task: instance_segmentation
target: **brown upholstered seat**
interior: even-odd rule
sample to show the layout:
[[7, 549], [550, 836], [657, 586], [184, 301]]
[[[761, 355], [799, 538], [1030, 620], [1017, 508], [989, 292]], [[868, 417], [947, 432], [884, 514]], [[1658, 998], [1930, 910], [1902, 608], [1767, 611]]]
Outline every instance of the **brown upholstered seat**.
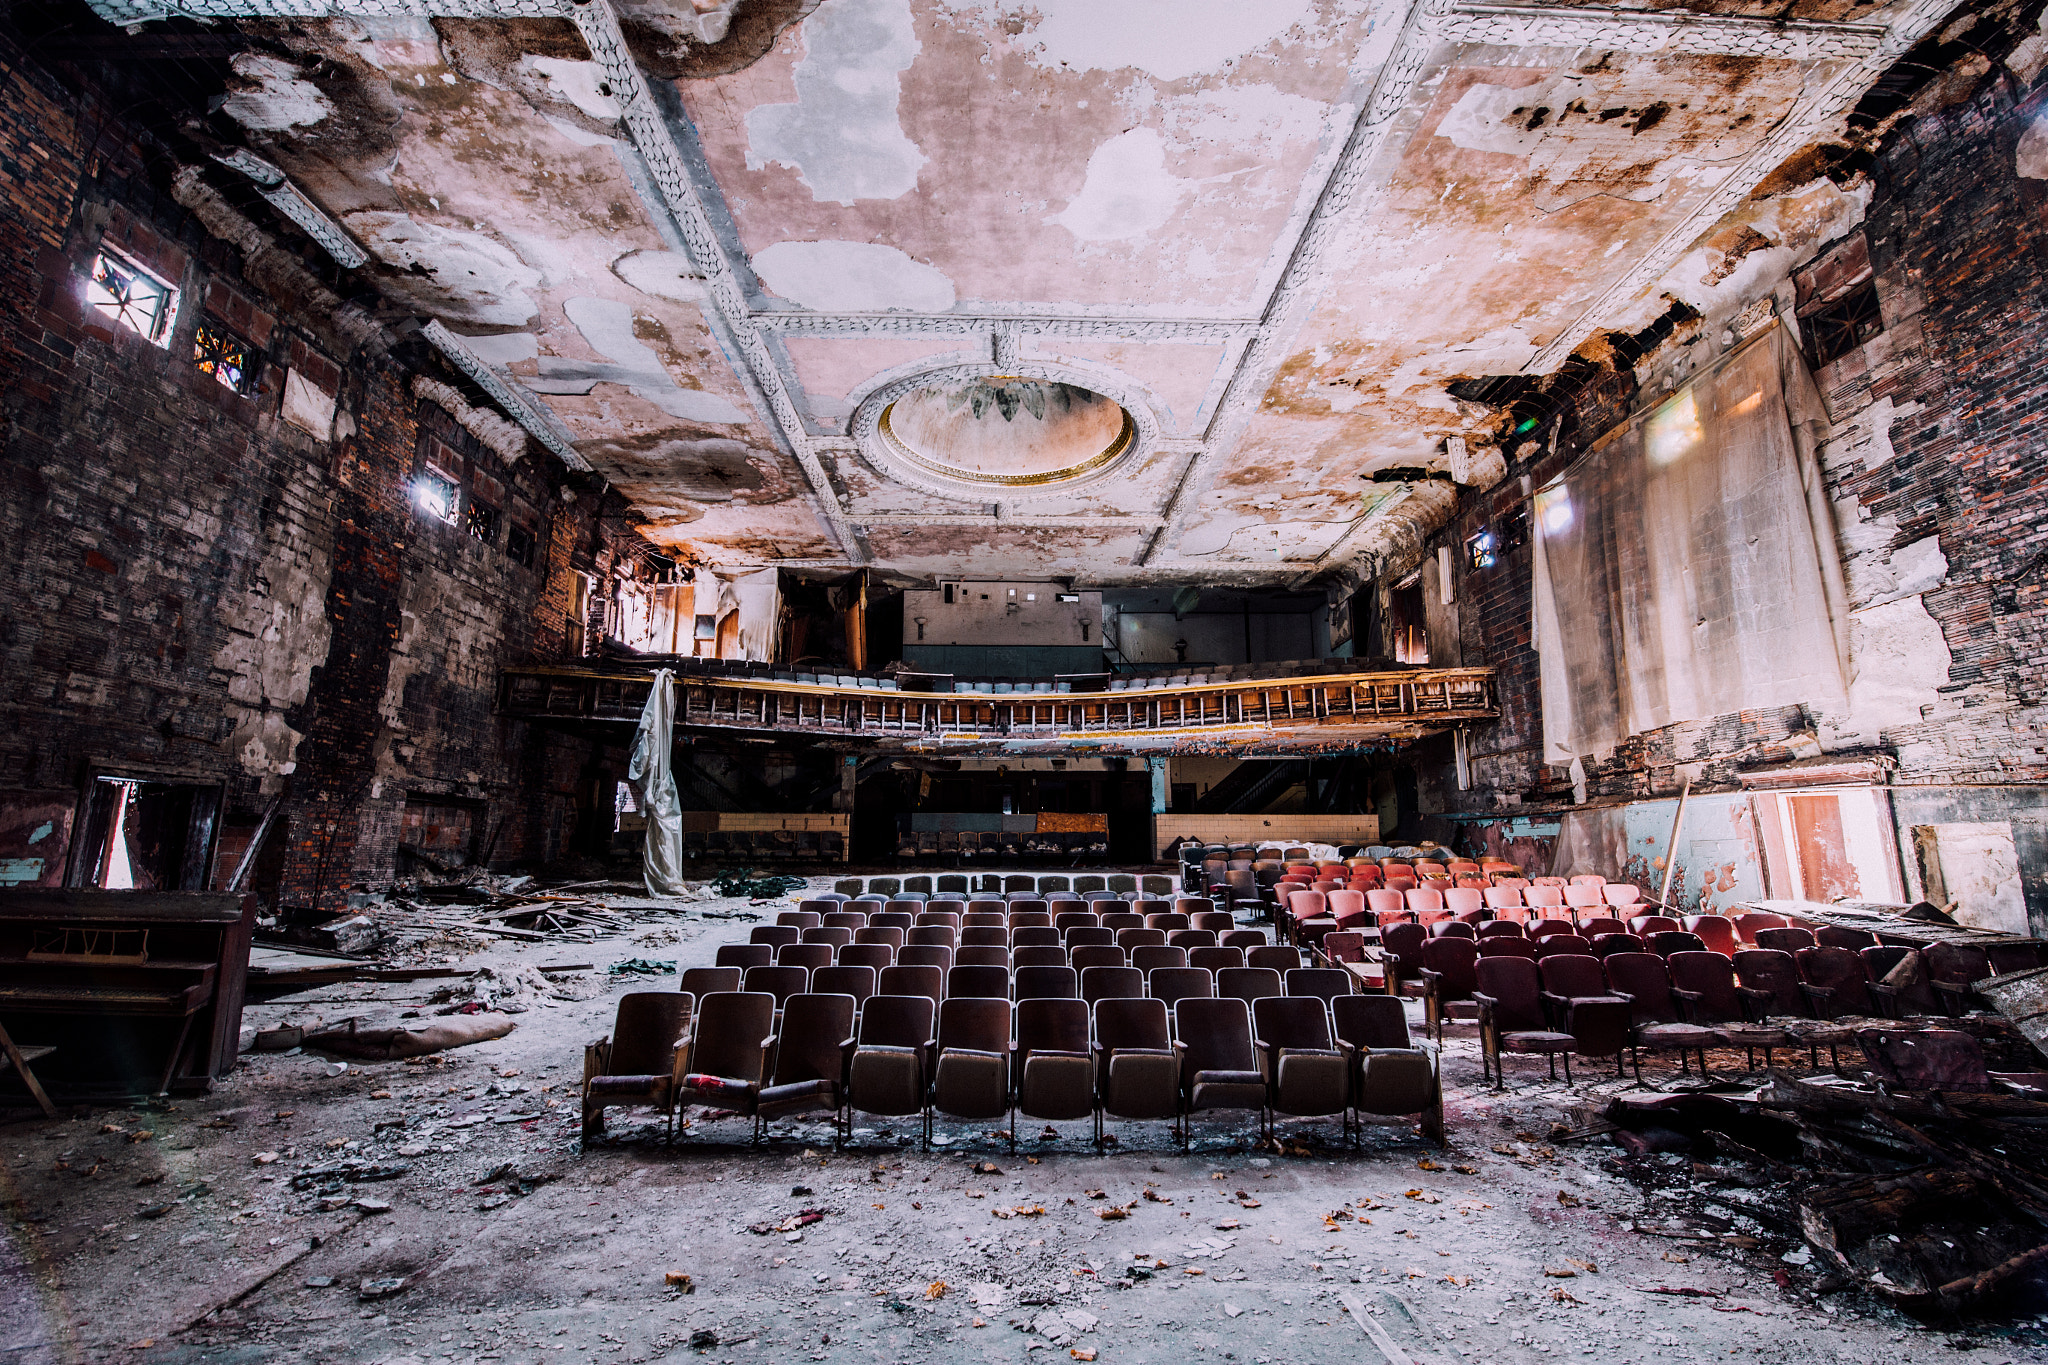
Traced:
[[644, 1105], [662, 1110], [672, 1139], [675, 1099], [688, 1062], [687, 1033], [696, 997], [686, 992], [651, 991], [627, 993], [618, 1000], [611, 1034], [586, 1046], [582, 1095], [582, 1135], [586, 1140], [603, 1131], [605, 1108]]

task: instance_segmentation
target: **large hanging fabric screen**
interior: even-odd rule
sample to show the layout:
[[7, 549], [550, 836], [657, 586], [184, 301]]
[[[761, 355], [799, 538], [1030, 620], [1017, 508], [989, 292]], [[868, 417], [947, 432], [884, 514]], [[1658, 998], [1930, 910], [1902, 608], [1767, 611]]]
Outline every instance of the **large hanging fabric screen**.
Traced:
[[1842, 704], [1847, 673], [1846, 599], [1816, 453], [1826, 418], [1802, 359], [1782, 327], [1774, 328], [1612, 433], [1534, 500], [1534, 635], [1540, 664], [1545, 761], [1559, 764], [1613, 748], [1628, 735], [1744, 710], [1800, 703]]

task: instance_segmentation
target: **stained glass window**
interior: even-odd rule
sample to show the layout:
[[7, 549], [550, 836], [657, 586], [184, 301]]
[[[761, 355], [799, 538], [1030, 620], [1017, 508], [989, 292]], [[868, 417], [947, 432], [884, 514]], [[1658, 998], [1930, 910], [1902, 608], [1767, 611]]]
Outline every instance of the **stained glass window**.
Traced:
[[87, 287], [87, 301], [109, 318], [160, 345], [168, 333], [173, 290], [169, 286], [126, 260], [107, 252], [101, 252], [94, 258], [92, 275]]
[[202, 373], [210, 374], [224, 386], [238, 393], [247, 392], [247, 382], [250, 376], [249, 349], [246, 344], [209, 320], [201, 322], [195, 336], [195, 362]]
[[481, 542], [491, 544], [495, 542], [500, 514], [498, 509], [472, 498], [469, 505], [466, 526], [468, 533]]

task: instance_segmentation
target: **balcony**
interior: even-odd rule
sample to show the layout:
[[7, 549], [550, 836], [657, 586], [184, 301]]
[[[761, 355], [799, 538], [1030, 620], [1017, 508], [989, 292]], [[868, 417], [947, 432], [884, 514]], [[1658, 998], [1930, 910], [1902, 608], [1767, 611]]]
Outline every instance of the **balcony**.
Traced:
[[500, 681], [500, 709], [504, 714], [543, 722], [636, 725], [658, 666], [677, 668], [677, 727], [687, 731], [816, 738], [850, 748], [950, 754], [1055, 752], [1280, 754], [1403, 742], [1499, 715], [1491, 668], [1368, 667], [1334, 659], [1133, 676], [1090, 675], [1053, 679], [966, 680], [919, 674], [807, 673], [764, 665], [695, 660], [602, 661], [505, 669]]

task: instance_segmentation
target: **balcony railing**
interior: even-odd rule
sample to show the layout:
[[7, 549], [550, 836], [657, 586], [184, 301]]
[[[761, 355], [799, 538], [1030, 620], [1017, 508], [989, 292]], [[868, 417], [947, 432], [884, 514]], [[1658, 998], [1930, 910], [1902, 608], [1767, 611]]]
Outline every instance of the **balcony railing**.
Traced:
[[[1119, 683], [1112, 691], [1102, 679], [969, 684], [977, 690], [903, 691], [894, 680], [870, 675], [800, 675], [754, 666], [758, 671], [682, 672], [677, 678], [677, 725], [691, 729], [857, 740], [921, 750], [1085, 744], [1092, 748], [1153, 751], [1228, 746], [1232, 752], [1275, 752], [1379, 740], [1405, 740], [1499, 714], [1491, 668], [1406, 668], [1394, 671], [1344, 671], [1340, 660], [1270, 667], [1286, 676], [1174, 676]], [[558, 721], [637, 723], [651, 686], [651, 665], [612, 663], [601, 666], [534, 666], [504, 671], [499, 702], [505, 714]]]

